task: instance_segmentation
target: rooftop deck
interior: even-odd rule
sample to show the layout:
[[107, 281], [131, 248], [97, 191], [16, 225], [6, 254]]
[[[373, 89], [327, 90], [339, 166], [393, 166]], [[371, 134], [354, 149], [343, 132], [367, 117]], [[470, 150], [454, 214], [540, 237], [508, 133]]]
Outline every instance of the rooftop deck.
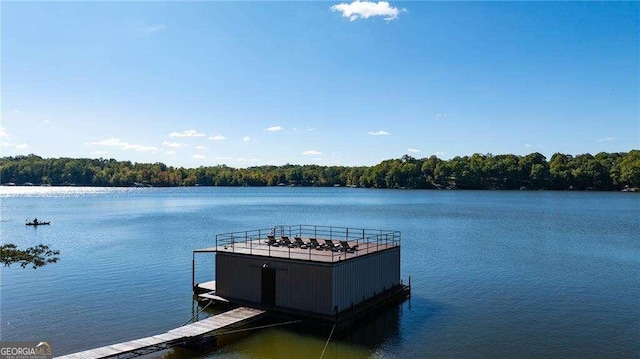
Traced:
[[400, 232], [395, 231], [303, 225], [277, 226], [272, 228], [220, 234], [216, 236], [216, 243], [214, 247], [193, 250], [194, 253], [209, 252], [234, 253], [268, 257], [283, 258], [323, 262], [336, 262], [400, 246]]

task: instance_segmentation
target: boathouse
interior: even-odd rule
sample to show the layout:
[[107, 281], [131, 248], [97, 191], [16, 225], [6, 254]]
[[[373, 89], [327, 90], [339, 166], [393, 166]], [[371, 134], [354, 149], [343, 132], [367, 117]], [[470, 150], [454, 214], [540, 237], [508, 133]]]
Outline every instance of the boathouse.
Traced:
[[396, 231], [303, 225], [294, 225], [216, 235], [215, 247], [194, 250], [194, 290], [201, 288], [195, 281], [195, 259], [197, 253], [215, 253], [215, 298], [243, 305], [337, 321], [351, 317], [394, 298], [408, 296], [409, 288], [402, 283], [400, 273], [400, 232]]

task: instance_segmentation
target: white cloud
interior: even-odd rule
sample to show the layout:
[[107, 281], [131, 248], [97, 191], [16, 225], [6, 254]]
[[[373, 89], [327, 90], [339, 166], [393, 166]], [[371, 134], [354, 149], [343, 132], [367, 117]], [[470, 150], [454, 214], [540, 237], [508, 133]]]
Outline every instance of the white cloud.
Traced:
[[606, 138], [602, 138], [595, 140], [598, 142], [606, 142], [613, 141], [617, 138], [613, 137], [604, 137]]
[[168, 150], [164, 152], [166, 153], [164, 154], [172, 155], [176, 154], [176, 151], [172, 150]]
[[231, 157], [226, 157], [222, 156], [224, 157], [217, 157], [214, 159], [219, 160], [230, 160], [233, 158]]
[[206, 156], [200, 154], [196, 154], [192, 156], [192, 158], [197, 159], [206, 159]]
[[126, 145], [127, 143], [122, 141], [118, 138], [110, 138], [104, 140], [91, 142], [87, 143], [91, 145], [105, 146], [116, 147], [120, 147]]
[[152, 34], [161, 30], [165, 27], [161, 24], [149, 24], [145, 22], [141, 21], [139, 21], [132, 24], [135, 30], [136, 31], [140, 33], [147, 34]]
[[244, 158], [238, 158], [237, 161], [240, 162], [259, 162], [259, 160], [255, 158], [248, 159]]
[[151, 146], [147, 146], [135, 144], [131, 144], [127, 142], [123, 141], [118, 138], [110, 138], [104, 140], [91, 142], [87, 143], [90, 145], [101, 146], [114, 147], [119, 148], [123, 150], [131, 150], [131, 149], [142, 152], [156, 152], [160, 150], [155, 147]]
[[108, 151], [98, 150], [90, 152], [95, 155], [104, 155], [109, 153]]
[[221, 135], [212, 135], [212, 136], [208, 138], [211, 140], [225, 140], [226, 138], [225, 136]]
[[407, 152], [412, 153], [418, 153], [421, 151], [418, 149], [414, 148], [411, 148], [407, 149]]
[[433, 153], [433, 155], [438, 156], [436, 157], [441, 157], [445, 155], [446, 155], [447, 152], [441, 151]]
[[199, 150], [206, 150], [207, 148], [203, 146], [196, 146], [196, 149]]
[[186, 147], [186, 145], [180, 143], [167, 141], [165, 141], [161, 144], [164, 146], [171, 147], [175, 148]]
[[314, 150], [308, 150], [304, 152], [303, 151], [302, 155], [322, 155], [322, 152], [321, 152]]
[[7, 133], [5, 128], [1, 127], [0, 128], [0, 137], [7, 137], [9, 136], [8, 133]]
[[243, 141], [246, 142], [247, 142], [251, 141], [251, 137], [247, 136], [245, 136], [244, 138], [243, 136]]
[[356, 0], [351, 3], [342, 3], [331, 6], [331, 10], [334, 12], [341, 12], [343, 17], [349, 18], [350, 21], [354, 21], [358, 19], [366, 19], [371, 17], [380, 16], [384, 18], [384, 20], [388, 22], [397, 19], [399, 14], [402, 12], [406, 12], [407, 10], [403, 8], [401, 9], [391, 6], [388, 2], [384, 1], [373, 2], [371, 1], [360, 1]]
[[282, 131], [284, 128], [280, 126], [274, 126], [267, 128], [264, 130], [271, 132], [275, 132]]
[[541, 144], [532, 144], [528, 143], [524, 145], [527, 148], [540, 148], [544, 146]]
[[24, 150], [25, 149], [29, 149], [30, 147], [28, 144], [24, 143], [16, 144], [18, 143], [4, 142], [0, 142], [0, 147], [12, 147], [16, 149]]
[[376, 136], [385, 135], [390, 135], [390, 133], [386, 131], [382, 130], [374, 132], [372, 131], [367, 133], [370, 135]]
[[148, 34], [156, 32], [164, 28], [164, 25], [151, 25], [144, 27], [142, 30], [146, 33]]
[[305, 128], [294, 127], [293, 130], [294, 131], [299, 131], [310, 132], [314, 131], [314, 128], [307, 127]]
[[436, 118], [446, 118], [448, 117], [448, 113], [446, 112], [442, 113], [436, 113]]
[[169, 134], [169, 137], [202, 137], [206, 136], [206, 135], [202, 133], [198, 133], [197, 131], [193, 130], [186, 130], [180, 133], [178, 132], [173, 132]]

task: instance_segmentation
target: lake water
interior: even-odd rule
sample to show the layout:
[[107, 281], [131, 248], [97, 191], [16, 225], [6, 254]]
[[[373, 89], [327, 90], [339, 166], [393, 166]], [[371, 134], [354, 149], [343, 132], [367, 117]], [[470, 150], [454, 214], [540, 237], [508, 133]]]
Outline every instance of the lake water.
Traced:
[[[1, 187], [1, 240], [24, 247], [44, 243], [61, 251], [61, 262], [37, 269], [1, 268], [0, 315], [2, 341], [49, 341], [55, 356], [161, 333], [187, 322], [195, 310], [191, 288], [191, 250], [211, 246], [217, 233], [272, 227], [281, 224], [308, 224], [398, 230], [402, 232], [402, 278], [412, 277], [412, 299], [390, 308], [351, 333], [331, 340], [324, 358], [408, 358], [639, 358], [640, 350], [640, 195], [625, 193], [496, 191], [415, 191], [338, 188], [168, 188], [164, 189]], [[285, 326], [232, 335], [222, 341], [222, 346], [201, 356], [243, 358], [320, 357], [331, 328], [308, 332]], [[213, 280], [213, 256], [198, 256], [197, 281]], [[196, 355], [180, 349], [159, 354], [173, 359]], [[35, 228], [23, 224], [35, 217], [53, 224]]]

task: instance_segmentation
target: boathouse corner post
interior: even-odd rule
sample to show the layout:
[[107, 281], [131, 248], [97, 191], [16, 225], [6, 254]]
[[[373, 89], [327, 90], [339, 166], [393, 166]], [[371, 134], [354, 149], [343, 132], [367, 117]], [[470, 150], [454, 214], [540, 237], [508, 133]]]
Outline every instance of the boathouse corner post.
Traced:
[[196, 289], [195, 288], [196, 285], [195, 280], [195, 252], [192, 252], [192, 288]]

